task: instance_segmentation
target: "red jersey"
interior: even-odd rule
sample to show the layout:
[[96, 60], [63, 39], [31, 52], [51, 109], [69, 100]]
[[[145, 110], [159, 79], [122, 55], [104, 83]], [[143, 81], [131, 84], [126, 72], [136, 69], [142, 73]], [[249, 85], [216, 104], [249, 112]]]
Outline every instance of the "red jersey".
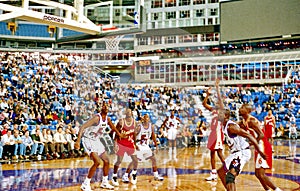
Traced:
[[208, 136], [207, 148], [211, 150], [222, 149], [223, 149], [224, 135], [222, 128], [221, 122], [218, 119], [218, 111], [213, 109], [212, 114], [211, 127], [210, 125], [211, 131], [209, 137]]
[[272, 138], [273, 133], [275, 125], [274, 127], [274, 125], [273, 116], [266, 116], [265, 119], [265, 137], [268, 138]]
[[[264, 152], [267, 157], [266, 161], [270, 169], [272, 169], [272, 147], [266, 136], [265, 136], [260, 140], [263, 142], [258, 142], [261, 150]], [[243, 120], [243, 123], [246, 129], [253, 137], [257, 139], [258, 137], [257, 132], [256, 134], [255, 130], [248, 126], [248, 121], [249, 123], [250, 118], [254, 118], [254, 120], [258, 121], [259, 125], [260, 123], [256, 117], [251, 116], [246, 120], [247, 121]], [[255, 161], [256, 161], [258, 154], [257, 150], [255, 150], [255, 158], [254, 156]], [[264, 129], [261, 129], [263, 133], [264, 135], [265, 133]]]
[[130, 124], [127, 124], [125, 120], [126, 119], [122, 119], [121, 123], [120, 133], [123, 134], [127, 135], [127, 138], [119, 138], [117, 139], [117, 143], [127, 147], [134, 148], [134, 141], [135, 125], [135, 121], [133, 118]]

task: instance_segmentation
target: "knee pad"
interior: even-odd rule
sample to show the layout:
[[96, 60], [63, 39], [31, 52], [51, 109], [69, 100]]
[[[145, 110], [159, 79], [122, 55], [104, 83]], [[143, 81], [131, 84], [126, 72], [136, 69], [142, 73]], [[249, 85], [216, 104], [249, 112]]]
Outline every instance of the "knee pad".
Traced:
[[229, 171], [226, 175], [225, 179], [226, 181], [226, 185], [230, 183], [235, 183], [235, 176], [230, 172]]
[[240, 172], [241, 163], [239, 158], [235, 159], [233, 159], [229, 167], [229, 169], [230, 171], [233, 167], [235, 170], [235, 171], [237, 174], [237, 176]]

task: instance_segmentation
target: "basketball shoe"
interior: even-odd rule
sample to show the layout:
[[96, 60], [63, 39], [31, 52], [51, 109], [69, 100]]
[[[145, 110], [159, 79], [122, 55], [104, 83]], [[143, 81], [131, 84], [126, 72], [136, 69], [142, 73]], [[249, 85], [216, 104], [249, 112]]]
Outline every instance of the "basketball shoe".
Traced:
[[129, 179], [127, 175], [126, 177], [125, 173], [122, 177], [122, 182], [127, 183], [129, 183]]
[[163, 181], [164, 179], [162, 176], [158, 175], [156, 176], [154, 176], [154, 180], [157, 181]]
[[119, 186], [118, 180], [116, 176], [113, 176], [112, 179], [112, 185], [115, 186]]
[[81, 188], [82, 191], [92, 191], [91, 186], [90, 188], [90, 184], [83, 182], [80, 188]]
[[137, 182], [137, 175], [135, 174], [130, 174], [131, 178], [131, 182], [134, 186]]
[[114, 186], [110, 185], [108, 181], [106, 182], [107, 181], [102, 181], [101, 185], [99, 186], [102, 188], [111, 190], [114, 189]]
[[211, 172], [209, 177], [204, 180], [208, 181], [212, 181], [217, 180], [217, 173], [215, 173]]

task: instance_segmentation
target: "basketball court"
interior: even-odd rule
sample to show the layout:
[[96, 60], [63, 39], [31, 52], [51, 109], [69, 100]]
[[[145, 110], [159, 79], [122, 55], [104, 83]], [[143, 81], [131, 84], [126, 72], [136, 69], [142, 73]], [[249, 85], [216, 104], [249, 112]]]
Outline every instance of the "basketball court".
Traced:
[[[197, 191], [201, 190], [210, 191], [214, 191], [225, 190], [220, 180], [211, 182], [204, 181], [209, 174], [210, 160], [209, 150], [203, 145], [198, 147], [184, 148], [178, 149], [176, 158], [169, 156], [167, 149], [157, 151], [158, 167], [159, 173], [165, 178], [164, 181], [158, 182], [153, 180], [152, 170], [150, 162], [140, 162], [138, 170], [138, 180], [136, 185], [121, 183], [121, 178], [128, 163], [123, 162], [118, 174], [120, 186], [113, 189], [121, 191], [129, 190], [142, 191], [151, 191], [158, 190], [163, 191], [167, 190], [172, 191]], [[71, 191], [80, 190], [80, 185], [84, 180], [92, 161], [87, 157], [63, 159], [28, 162], [2, 162], [0, 167], [2, 168], [0, 177], [1, 181], [1, 185], [0, 190], [14, 190], [18, 191], [31, 190], [62, 190]], [[284, 190], [289, 191], [300, 190], [300, 152], [299, 141], [293, 140], [275, 140], [273, 169], [270, 175], [273, 182]], [[264, 191], [254, 174], [254, 164], [253, 157], [243, 170], [236, 180], [237, 190]], [[101, 191], [99, 181], [102, 180], [102, 173], [101, 164], [92, 180], [92, 188], [96, 191]], [[110, 165], [109, 180], [112, 176], [113, 166], [115, 156], [113, 153], [110, 157]], [[222, 163], [218, 162], [216, 166], [220, 167]], [[229, 154], [225, 152], [225, 155]]]

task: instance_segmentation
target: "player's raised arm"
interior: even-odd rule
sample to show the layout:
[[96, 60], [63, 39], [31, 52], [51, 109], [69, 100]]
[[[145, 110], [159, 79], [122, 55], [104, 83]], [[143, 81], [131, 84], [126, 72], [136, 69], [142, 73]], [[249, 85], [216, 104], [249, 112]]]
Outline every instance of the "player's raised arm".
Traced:
[[209, 97], [211, 93], [210, 94], [211, 87], [209, 87], [206, 92], [206, 96], [203, 101], [204, 102], [202, 102], [204, 107], [210, 111], [214, 110], [212, 109], [214, 108], [207, 103]]
[[224, 105], [221, 95], [219, 86], [220, 80], [218, 79], [216, 79], [216, 87], [218, 100], [219, 104], [218, 102], [220, 109], [224, 109]]

